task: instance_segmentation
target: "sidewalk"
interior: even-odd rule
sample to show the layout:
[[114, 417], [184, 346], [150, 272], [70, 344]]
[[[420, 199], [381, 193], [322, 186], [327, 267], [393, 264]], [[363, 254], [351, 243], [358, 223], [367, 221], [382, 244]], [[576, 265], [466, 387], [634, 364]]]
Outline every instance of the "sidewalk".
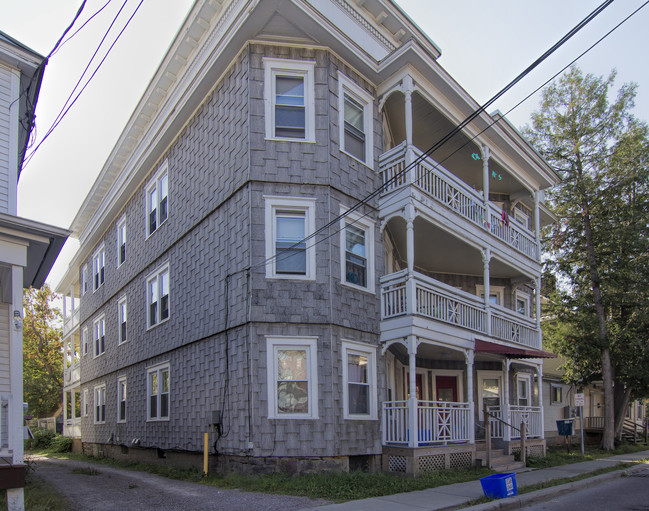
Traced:
[[[434, 511], [455, 509], [483, 496], [480, 480], [476, 480], [419, 491], [347, 502], [342, 504], [327, 505], [311, 509], [321, 511]], [[521, 471], [515, 475], [518, 489], [550, 480], [568, 478], [587, 473], [622, 462], [630, 462], [649, 458], [649, 450], [625, 455], [618, 455], [607, 458], [543, 469]], [[532, 501], [537, 493], [548, 491], [541, 490], [537, 492], [532, 492], [519, 497], [497, 500], [468, 509], [484, 510], [495, 509], [507, 509], [509, 501], [518, 510], [521, 506], [521, 501]], [[592, 478], [564, 484], [553, 488], [554, 495], [561, 491], [569, 491], [608, 479], [619, 477], [622, 471], [618, 470]]]

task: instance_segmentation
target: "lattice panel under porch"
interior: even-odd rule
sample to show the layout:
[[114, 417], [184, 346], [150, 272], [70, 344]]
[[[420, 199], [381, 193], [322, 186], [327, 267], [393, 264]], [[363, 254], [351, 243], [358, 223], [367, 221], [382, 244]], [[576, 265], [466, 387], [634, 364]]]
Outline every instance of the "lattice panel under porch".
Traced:
[[391, 455], [389, 458], [389, 472], [400, 472], [405, 473], [407, 469], [407, 458], [404, 456], [400, 456]]
[[456, 453], [449, 453], [450, 463], [450, 468], [467, 468], [473, 466], [473, 458], [471, 452], [460, 452]]
[[418, 458], [419, 468], [420, 472], [443, 470], [445, 469], [445, 456], [444, 454], [424, 456]]

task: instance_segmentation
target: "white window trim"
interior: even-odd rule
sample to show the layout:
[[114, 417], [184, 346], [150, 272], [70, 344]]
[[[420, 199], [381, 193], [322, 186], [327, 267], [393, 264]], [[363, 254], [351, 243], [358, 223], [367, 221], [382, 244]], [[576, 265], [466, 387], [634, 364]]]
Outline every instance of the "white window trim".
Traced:
[[316, 272], [316, 257], [315, 240], [312, 238], [307, 241], [306, 254], [306, 275], [286, 274], [280, 274], [276, 273], [275, 243], [276, 233], [275, 211], [280, 210], [292, 210], [305, 213], [305, 225], [306, 237], [315, 232], [315, 216], [316, 198], [303, 198], [276, 196], [264, 196], [265, 206], [265, 232], [266, 262], [266, 277], [276, 279], [303, 280], [315, 280]]
[[[117, 379], [117, 423], [126, 423], [128, 416], [128, 394], [127, 377], [123, 376]], [[120, 385], [123, 383], [126, 390], [126, 394], [125, 399], [126, 402], [125, 417], [122, 419], [119, 418], [120, 414], [120, 406], [121, 402]]]
[[[93, 399], [93, 418], [94, 424], [106, 424], [106, 383], [94, 386]], [[98, 397], [98, 390], [103, 390], [104, 421], [97, 420], [97, 408], [99, 404]]]
[[[127, 298], [125, 294], [124, 296], [119, 299], [117, 307], [118, 307], [117, 316], [118, 323], [117, 327], [118, 333], [118, 345], [123, 344], [128, 341], [128, 329], [129, 331], [128, 322], [128, 315]], [[121, 329], [122, 321], [122, 307], [123, 305], [126, 317], [126, 328], [127, 332], [126, 339], [123, 339], [122, 334], [122, 327]]]
[[[563, 388], [562, 384], [550, 383], [550, 391], [549, 395], [550, 405], [553, 406], [562, 406], [563, 404]], [[561, 399], [559, 400], [554, 400], [554, 396], [553, 391], [557, 388], [561, 390]]]
[[[126, 243], [126, 239], [127, 235], [126, 230], [126, 220], [125, 216], [121, 216], [123, 217], [118, 221], [117, 226], [117, 249], [116, 253], [117, 265], [118, 269], [126, 260], [126, 254], [124, 260], [125, 261], [120, 262], [120, 255], [121, 241], [124, 241], [124, 245]], [[124, 240], [121, 239], [122, 227], [124, 231]]]
[[[152, 272], [146, 277], [145, 282], [146, 290], [145, 288], [146, 311], [147, 331], [157, 327], [162, 324], [163, 324], [169, 320], [171, 316], [171, 298], [172, 294], [169, 263], [167, 262]], [[165, 272], [166, 271], [168, 275], [169, 287], [168, 300], [167, 304], [168, 310], [168, 314], [167, 318], [161, 320], [151, 325], [150, 311], [149, 290], [149, 282], [154, 279], [158, 279], [161, 274]], [[158, 306], [158, 315], [162, 309]], [[161, 296], [157, 297], [160, 301]]]
[[[170, 420], [171, 412], [171, 374], [169, 362], [164, 362], [154, 366], [148, 367], [146, 369], [146, 422], [162, 422]], [[151, 392], [149, 375], [154, 372], [159, 372], [167, 369], [169, 382], [168, 403], [168, 417], [151, 417], [150, 402]], [[160, 400], [158, 400], [158, 410], [160, 410]]]
[[483, 390], [483, 381], [486, 379], [499, 379], [499, 393], [500, 405], [502, 408], [503, 402], [503, 373], [500, 371], [486, 371], [478, 371], [477, 374], [478, 385], [479, 403], [479, 420], [484, 420], [484, 416], [483, 412], [484, 406], [482, 388]]
[[530, 216], [527, 212], [515, 207], [513, 210], [513, 216], [518, 225], [524, 228], [528, 231], [530, 231], [529, 224], [530, 226]]
[[89, 266], [87, 262], [86, 264], [84, 264], [82, 268], [81, 281], [81, 296], [85, 295], [89, 290], [90, 288], [89, 283], [90, 283], [88, 270], [89, 272]]
[[[92, 339], [93, 347], [93, 358], [96, 358], [104, 354], [106, 350], [106, 328], [105, 315], [103, 314], [93, 320], [93, 335]], [[102, 323], [103, 343], [104, 350], [100, 353], [97, 352], [97, 339], [96, 335], [97, 331], [96, 329], [98, 324]]]
[[[154, 233], [159, 231], [161, 226], [166, 223], [169, 217], [170, 206], [169, 187], [170, 183], [168, 169], [168, 162], [166, 159], [150, 180], [145, 189], [145, 210], [146, 214], [145, 219], [145, 224], [146, 240], [154, 234]], [[161, 177], [166, 174], [167, 178], [167, 214], [165, 220], [161, 222], [159, 220], [159, 211], [160, 195], [159, 184]], [[158, 202], [156, 210], [156, 229], [150, 232], [150, 223], [149, 219], [150, 213], [149, 194], [153, 189], [157, 189], [157, 202]]]
[[89, 351], [88, 344], [88, 329], [89, 328], [85, 327], [82, 330], [82, 344], [83, 356], [87, 355]]
[[[376, 347], [368, 344], [342, 339], [342, 357], [343, 379], [343, 403], [344, 419], [351, 420], [378, 420], [377, 395], [376, 360]], [[369, 414], [349, 414], [348, 359], [349, 354], [366, 356], [368, 361], [369, 404], [370, 407]]]
[[[375, 225], [373, 221], [355, 211], [348, 214], [340, 219], [340, 256], [341, 278], [341, 284], [345, 286], [374, 294], [375, 290], [375, 242], [374, 237]], [[349, 223], [365, 231], [367, 269], [367, 287], [347, 282], [346, 277], [346, 224]], [[341, 205], [340, 210], [341, 216], [349, 209]]]
[[89, 393], [88, 389], [84, 389], [83, 394], [83, 400], [81, 413], [82, 417], [87, 417], [90, 407], [89, 397]]
[[464, 370], [444, 370], [436, 369], [432, 371], [432, 387], [433, 395], [431, 401], [437, 401], [437, 395], [436, 376], [455, 376], [457, 380], [457, 396], [458, 402], [464, 402], [464, 387], [463, 383], [464, 379]]
[[528, 318], [532, 316], [531, 311], [531, 305], [532, 303], [530, 294], [526, 292], [516, 289], [514, 299], [514, 311], [518, 313], [517, 306], [517, 302], [519, 299], [526, 302], [526, 309], [523, 315]]
[[[106, 255], [103, 243], [95, 252], [92, 257], [92, 285], [93, 293], [101, 287], [105, 281], [106, 273]], [[96, 273], [95, 261], [99, 260], [100, 256], [101, 256], [102, 265], [99, 269], [99, 273], [101, 274], [101, 270], [103, 270], [103, 277], [101, 282], [96, 284], [95, 276], [97, 272]]]
[[[264, 57], [264, 94], [265, 116], [265, 132], [267, 140], [299, 142], [315, 142], [315, 86], [314, 75], [315, 61], [293, 60]], [[305, 139], [275, 136], [275, 78], [277, 74], [287, 76], [300, 76], [304, 78], [305, 127]]]
[[[339, 132], [339, 140], [340, 150], [349, 156], [369, 167], [373, 168], [373, 158], [374, 154], [373, 145], [373, 112], [374, 98], [368, 93], [343, 74], [338, 71], [338, 86]], [[344, 120], [344, 94], [348, 95], [363, 107], [363, 119], [365, 131], [365, 155], [363, 159], [359, 159], [346, 150], [344, 146], [345, 137]]]
[[[289, 420], [302, 419], [318, 419], [318, 382], [317, 361], [318, 357], [317, 346], [317, 337], [297, 337], [275, 336], [266, 336], [267, 366], [268, 419], [285, 419]], [[307, 413], [293, 414], [281, 414], [277, 412], [277, 398], [276, 385], [277, 379], [276, 350], [284, 348], [291, 349], [305, 348], [307, 352], [308, 380], [308, 396], [309, 410]]]
[[532, 406], [533, 399], [532, 392], [532, 378], [530, 374], [518, 374], [516, 380], [516, 401], [517, 405], [522, 406], [519, 404], [521, 397], [519, 391], [519, 381], [525, 381], [527, 385], [527, 394], [528, 392], [527, 398], [528, 404], [525, 406]]
[[[498, 286], [490, 285], [490, 295], [493, 294], [497, 296], [498, 300], [497, 306], [504, 307], [504, 286]], [[484, 285], [476, 285], [476, 296], [481, 297], [484, 293]]]

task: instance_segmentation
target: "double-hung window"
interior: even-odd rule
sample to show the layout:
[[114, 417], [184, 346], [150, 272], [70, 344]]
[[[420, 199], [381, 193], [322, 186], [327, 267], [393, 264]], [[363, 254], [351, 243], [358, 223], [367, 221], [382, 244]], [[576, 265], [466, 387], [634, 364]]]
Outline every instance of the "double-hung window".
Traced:
[[267, 277], [299, 279], [315, 279], [315, 240], [305, 238], [315, 231], [315, 199], [308, 199], [265, 196], [266, 218], [266, 241]]
[[340, 239], [341, 281], [345, 284], [364, 289], [374, 293], [374, 223], [369, 219], [355, 212], [345, 214], [348, 209], [341, 207], [340, 212], [341, 216], [340, 225]]
[[93, 324], [94, 357], [97, 357], [105, 352], [105, 318], [102, 314], [102, 316], [95, 320]]
[[86, 355], [89, 351], [88, 328], [84, 327], [82, 331], [82, 345], [83, 355]]
[[169, 265], [163, 265], [147, 278], [146, 290], [147, 308], [147, 324], [149, 328], [157, 325], [169, 318]]
[[166, 160], [150, 182], [146, 189], [147, 235], [151, 235], [161, 225], [165, 222], [168, 216], [168, 165]]
[[90, 280], [89, 275], [88, 264], [85, 264], [82, 269], [81, 278], [81, 295], [85, 295], [88, 291], [90, 286]]
[[267, 336], [267, 370], [269, 418], [279, 419], [284, 418], [290, 419], [295, 418], [318, 419], [317, 346], [317, 338], [313, 337], [300, 338]]
[[83, 417], [87, 417], [89, 414], [90, 406], [88, 389], [84, 389], [83, 394], [82, 415]]
[[315, 137], [314, 92], [314, 61], [297, 61], [284, 59], [264, 58], [265, 78], [264, 96], [265, 100], [265, 111], [266, 137], [270, 139], [305, 141], [313, 142]]
[[338, 73], [339, 89], [339, 133], [341, 150], [359, 160], [368, 166], [373, 167], [373, 98], [365, 91], [341, 73]]
[[103, 245], [102, 245], [93, 256], [93, 291], [97, 290], [104, 282], [105, 253]]
[[552, 383], [550, 386], [550, 405], [563, 405], [563, 388], [560, 384], [556, 384]]
[[121, 423], [126, 422], [127, 400], [127, 386], [126, 377], [120, 377], [117, 381], [117, 422]]
[[518, 396], [518, 405], [526, 407], [531, 405], [530, 390], [531, 385], [531, 381], [530, 377], [526, 376], [520, 376], [517, 378]]
[[124, 216], [117, 224], [117, 265], [118, 267], [125, 262], [126, 256], [126, 220]]
[[515, 294], [516, 312], [524, 315], [529, 317], [531, 314], [531, 306], [530, 308], [531, 303], [530, 294], [517, 290]]
[[106, 388], [105, 384], [94, 387], [94, 406], [95, 410], [94, 423], [105, 423], [106, 417], [106, 407], [105, 403], [106, 393]]
[[127, 300], [125, 295], [118, 302], [118, 344], [121, 344], [127, 341]]
[[347, 341], [342, 341], [343, 379], [344, 384], [343, 393], [344, 419], [377, 419], [377, 401], [375, 361], [376, 348], [364, 344]]
[[148, 398], [147, 407], [147, 417], [149, 421], [164, 420], [169, 420], [169, 398], [170, 394], [169, 367], [168, 363], [147, 369], [147, 394]]

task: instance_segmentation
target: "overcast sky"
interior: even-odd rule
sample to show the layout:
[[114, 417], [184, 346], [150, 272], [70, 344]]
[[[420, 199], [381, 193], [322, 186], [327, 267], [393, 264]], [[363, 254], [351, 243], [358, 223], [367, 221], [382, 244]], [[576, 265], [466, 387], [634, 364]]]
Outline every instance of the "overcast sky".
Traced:
[[[22, 171], [18, 191], [18, 212], [21, 216], [63, 227], [69, 226], [191, 6], [194, 0], [144, 0], [104, 63], [80, 97]], [[481, 104], [489, 99], [602, 2], [588, 0], [396, 0], [399, 4], [443, 52], [439, 63]], [[112, 20], [124, 2], [112, 1], [81, 31], [52, 56], [46, 70], [37, 108], [35, 147], [42, 139], [66, 101]], [[586, 72], [605, 76], [615, 67], [618, 71], [618, 85], [631, 80], [639, 84], [635, 114], [646, 121], [649, 117], [649, 70], [646, 63], [649, 46], [649, 6], [644, 8], [577, 63]], [[0, 0], [0, 29], [41, 54], [47, 55], [77, 12], [81, 0]], [[503, 113], [567, 64], [642, 4], [644, 0], [618, 0], [493, 107]], [[78, 244], [68, 241], [48, 279], [51, 286], [56, 285], [66, 270]], [[139, 0], [128, 0], [104, 45], [108, 48], [138, 6]], [[538, 95], [507, 115], [518, 128], [524, 125], [538, 105]], [[109, 0], [89, 0], [72, 33]], [[95, 58], [82, 85], [105, 55], [104, 49]]]

